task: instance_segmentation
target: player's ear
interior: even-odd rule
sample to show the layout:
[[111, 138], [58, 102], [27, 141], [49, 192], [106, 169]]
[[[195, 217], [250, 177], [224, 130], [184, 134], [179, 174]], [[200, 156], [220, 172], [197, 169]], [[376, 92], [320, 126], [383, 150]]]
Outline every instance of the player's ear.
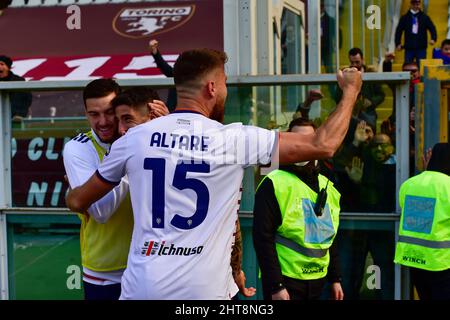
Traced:
[[213, 80], [207, 82], [207, 89], [208, 95], [211, 95], [209, 96], [214, 97], [216, 93], [216, 85], [215, 81], [211, 81]]

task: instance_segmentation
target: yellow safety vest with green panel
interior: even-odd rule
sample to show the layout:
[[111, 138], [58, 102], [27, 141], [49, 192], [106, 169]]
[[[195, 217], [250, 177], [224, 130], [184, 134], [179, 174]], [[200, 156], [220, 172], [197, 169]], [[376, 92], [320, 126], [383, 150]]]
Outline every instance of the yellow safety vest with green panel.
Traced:
[[403, 265], [431, 271], [442, 271], [450, 268], [450, 176], [439, 172], [431, 171], [426, 171], [405, 181], [400, 188], [399, 196], [399, 200], [402, 211], [399, 229], [399, 237], [396, 247], [394, 262]]
[[[105, 224], [99, 223], [89, 216], [82, 214], [77, 214], [81, 220], [80, 235], [80, 242], [82, 265], [91, 270], [99, 272], [105, 272], [118, 270], [126, 268], [133, 227], [133, 215], [129, 193], [119, 207]], [[92, 142], [98, 154], [100, 161], [102, 161], [107, 151], [100, 146], [92, 135], [91, 130], [85, 134]]]
[[[330, 259], [329, 249], [337, 232], [339, 222], [340, 204], [339, 206], [340, 194], [330, 181], [327, 188], [327, 200], [322, 216], [315, 216], [314, 205], [318, 194], [294, 174], [281, 170], [275, 170], [265, 177], [271, 179], [274, 187], [275, 195], [281, 211], [282, 223], [278, 228], [275, 239], [278, 258], [283, 275], [294, 279], [307, 280], [319, 279], [326, 276]], [[328, 180], [325, 176], [319, 175], [319, 189], [325, 188]]]

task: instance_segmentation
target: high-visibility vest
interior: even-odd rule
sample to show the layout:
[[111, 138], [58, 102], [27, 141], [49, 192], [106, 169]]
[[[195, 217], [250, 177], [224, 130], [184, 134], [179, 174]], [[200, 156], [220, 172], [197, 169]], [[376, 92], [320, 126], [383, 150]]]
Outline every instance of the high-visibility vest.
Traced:
[[426, 171], [405, 181], [400, 188], [399, 200], [402, 211], [399, 229], [399, 238], [397, 243], [394, 262], [403, 265], [431, 271], [438, 271], [445, 270], [450, 268], [450, 176], [439, 172], [431, 171]]
[[[330, 259], [328, 250], [334, 239], [338, 229], [340, 208], [339, 204], [340, 194], [330, 181], [327, 187], [327, 200], [322, 216], [315, 216], [314, 205], [318, 194], [294, 174], [281, 170], [274, 170], [265, 178], [272, 179], [276, 198], [281, 211], [282, 223], [278, 228], [275, 239], [278, 258], [281, 268], [282, 274], [291, 278], [303, 280], [310, 280], [322, 278], [326, 276]], [[319, 175], [319, 188], [325, 188], [328, 180], [325, 176]]]
[[[99, 272], [105, 272], [119, 270], [126, 268], [133, 227], [133, 215], [129, 193], [122, 202], [117, 210], [106, 223], [102, 224], [97, 222], [92, 218], [83, 214], [77, 214], [81, 220], [80, 235], [80, 242], [82, 265], [91, 270]], [[92, 135], [91, 131], [86, 133], [92, 142], [98, 154], [100, 161], [103, 161], [103, 158], [107, 151], [100, 146]]]

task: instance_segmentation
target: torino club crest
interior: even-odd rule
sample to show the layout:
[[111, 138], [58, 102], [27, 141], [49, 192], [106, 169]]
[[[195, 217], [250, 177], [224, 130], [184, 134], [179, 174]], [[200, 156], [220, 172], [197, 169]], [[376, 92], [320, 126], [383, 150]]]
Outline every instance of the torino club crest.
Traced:
[[118, 13], [113, 22], [113, 29], [122, 36], [133, 38], [140, 38], [152, 36], [172, 30], [179, 27], [187, 22], [193, 16], [195, 9], [195, 5], [190, 5], [188, 6], [144, 7], [145, 8], [124, 8]]

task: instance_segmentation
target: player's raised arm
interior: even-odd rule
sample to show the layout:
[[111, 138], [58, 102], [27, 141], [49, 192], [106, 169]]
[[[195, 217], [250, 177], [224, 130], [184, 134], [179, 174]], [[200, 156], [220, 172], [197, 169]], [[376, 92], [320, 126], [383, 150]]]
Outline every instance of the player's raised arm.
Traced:
[[279, 151], [279, 163], [294, 163], [314, 159], [331, 158], [340, 146], [347, 132], [349, 125], [353, 108], [362, 85], [361, 72], [354, 68], [347, 68], [342, 71], [340, 69], [337, 74], [337, 80], [339, 85], [343, 92], [342, 98], [335, 110], [321, 126], [312, 135], [303, 135], [298, 133], [284, 132], [280, 132]]
[[88, 181], [82, 185], [71, 190], [69, 192], [66, 198], [66, 204], [69, 209], [74, 212], [86, 212], [93, 202], [94, 203], [100, 199], [113, 189], [115, 185], [102, 180], [95, 172]]

